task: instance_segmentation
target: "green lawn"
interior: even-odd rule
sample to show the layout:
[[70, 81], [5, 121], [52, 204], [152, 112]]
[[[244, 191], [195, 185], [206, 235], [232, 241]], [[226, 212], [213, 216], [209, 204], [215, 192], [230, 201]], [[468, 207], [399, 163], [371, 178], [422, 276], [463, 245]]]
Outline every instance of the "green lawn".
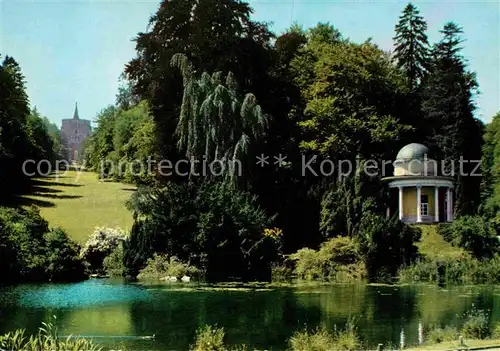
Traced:
[[416, 225], [422, 230], [422, 234], [421, 241], [417, 245], [419, 249], [419, 252], [430, 258], [430, 259], [449, 258], [453, 259], [461, 256], [466, 252], [461, 248], [452, 246], [450, 243], [446, 242], [442, 236], [437, 233], [437, 225]]
[[[491, 351], [500, 350], [500, 339], [486, 339], [484, 340], [465, 340], [465, 345], [470, 349], [481, 350], [485, 350], [487, 349]], [[411, 347], [404, 350], [409, 351], [432, 350], [436, 351], [466, 349], [461, 347], [458, 341], [454, 341], [452, 342], [445, 342], [437, 344], [425, 345], [417, 347]]]
[[43, 217], [49, 222], [50, 227], [60, 227], [66, 230], [71, 238], [81, 244], [85, 242], [94, 229], [101, 226], [114, 227], [118, 226], [124, 229], [130, 229], [132, 222], [132, 216], [125, 206], [125, 202], [135, 190], [134, 186], [114, 182], [100, 181], [96, 173], [68, 171], [58, 176], [54, 175], [46, 178], [39, 178], [34, 181], [34, 186], [30, 194], [21, 196], [21, 201], [24, 206], [35, 205], [39, 206]]

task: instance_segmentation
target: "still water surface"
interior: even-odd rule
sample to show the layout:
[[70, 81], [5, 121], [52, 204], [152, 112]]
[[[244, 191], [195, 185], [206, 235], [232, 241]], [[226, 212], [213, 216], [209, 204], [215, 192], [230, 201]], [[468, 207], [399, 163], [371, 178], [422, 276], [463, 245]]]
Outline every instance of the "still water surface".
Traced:
[[[405, 332], [407, 343], [416, 343], [419, 320], [426, 326], [433, 324], [456, 325], [463, 314], [474, 306], [479, 309], [488, 309], [492, 324], [500, 319], [500, 286], [469, 286], [441, 288], [433, 286], [415, 285], [410, 286], [346, 285], [312, 286], [270, 288], [250, 286], [230, 289], [228, 285], [164, 284], [129, 284], [115, 280], [89, 280], [81, 283], [24, 285], [0, 289], [0, 334], [20, 327], [34, 333], [43, 321], [49, 321], [56, 315], [60, 335], [75, 335], [90, 336], [110, 347], [124, 345], [129, 350], [187, 350], [194, 340], [196, 329], [206, 323], [225, 327], [228, 344], [246, 343], [250, 348], [279, 350], [287, 348], [286, 341], [296, 330], [324, 325], [329, 328], [342, 327], [350, 317], [356, 318], [359, 334], [365, 343], [372, 346], [390, 341], [397, 345], [402, 327]], [[155, 340], [145, 340], [138, 337], [156, 334]]]

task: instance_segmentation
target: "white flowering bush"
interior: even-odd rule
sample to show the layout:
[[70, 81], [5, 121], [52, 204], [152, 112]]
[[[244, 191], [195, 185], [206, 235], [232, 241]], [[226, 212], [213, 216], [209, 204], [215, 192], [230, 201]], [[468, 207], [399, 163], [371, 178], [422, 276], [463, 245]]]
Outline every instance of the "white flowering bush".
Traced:
[[89, 271], [99, 273], [103, 271], [103, 261], [107, 256], [127, 239], [127, 233], [122, 229], [118, 227], [112, 228], [100, 227], [102, 228], [96, 228], [93, 233], [84, 246], [81, 251], [81, 256], [86, 262]]

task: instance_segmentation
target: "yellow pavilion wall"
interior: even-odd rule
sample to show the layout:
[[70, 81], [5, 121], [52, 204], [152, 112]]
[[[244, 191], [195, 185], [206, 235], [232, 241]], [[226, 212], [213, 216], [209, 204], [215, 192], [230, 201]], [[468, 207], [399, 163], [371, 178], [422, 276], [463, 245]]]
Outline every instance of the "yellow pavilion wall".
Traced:
[[[403, 194], [403, 211], [404, 217], [417, 217], [417, 187], [405, 187]], [[422, 195], [428, 195], [428, 204], [429, 202], [428, 211], [428, 216], [434, 216], [435, 200], [434, 187], [421, 187]]]

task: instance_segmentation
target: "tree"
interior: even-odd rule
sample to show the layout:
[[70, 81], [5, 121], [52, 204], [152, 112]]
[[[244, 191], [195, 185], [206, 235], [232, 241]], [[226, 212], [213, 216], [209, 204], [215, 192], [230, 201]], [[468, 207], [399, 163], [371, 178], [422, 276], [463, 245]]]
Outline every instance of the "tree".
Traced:
[[243, 279], [270, 279], [270, 262], [276, 259], [279, 252], [277, 238], [266, 236], [265, 231], [271, 224], [272, 219], [258, 206], [256, 197], [236, 189], [228, 183], [206, 182], [200, 185], [193, 183], [179, 185], [172, 182], [163, 188], [141, 188], [132, 197], [128, 204], [134, 215], [135, 221], [131, 231], [130, 239], [125, 246], [125, 258], [128, 274], [135, 275], [145, 266], [148, 258], [152, 257], [154, 253], [164, 253], [175, 257], [180, 261], [194, 266], [206, 272], [208, 280]]
[[[16, 191], [25, 183], [27, 176], [22, 173], [22, 163], [33, 154], [32, 148], [33, 144], [30, 144], [27, 124], [27, 120], [29, 113], [29, 104], [26, 92], [24, 77], [18, 64], [12, 57], [6, 56], [0, 67], [0, 163], [2, 170], [0, 177], [0, 186], [3, 192], [7, 195]], [[5, 200], [6, 196], [2, 196], [1, 200]]]
[[368, 272], [369, 279], [385, 279], [389, 280], [396, 275], [398, 269], [402, 266], [408, 265], [414, 261], [417, 257], [418, 249], [415, 243], [419, 241], [421, 236], [421, 229], [409, 226], [395, 218], [391, 219], [376, 215], [369, 211], [363, 213], [356, 238]]
[[64, 145], [62, 139], [62, 135], [60, 129], [46, 117], [43, 117], [42, 119], [46, 129], [49, 136], [52, 140], [54, 153], [57, 159], [67, 159], [67, 153]]
[[[462, 57], [460, 48], [462, 29], [453, 23], [447, 23], [442, 30], [443, 36], [442, 40], [434, 46], [432, 63], [430, 71], [422, 83], [422, 111], [427, 129], [425, 134], [428, 136], [427, 143], [432, 152], [436, 155], [438, 160], [448, 161], [446, 168], [447, 174], [453, 174], [456, 180], [455, 195], [455, 211], [456, 215], [473, 214], [477, 211], [480, 199], [480, 191], [481, 177], [471, 175], [476, 163], [469, 161], [476, 161], [481, 160], [481, 155], [483, 127], [482, 123], [474, 117], [475, 106], [473, 98], [477, 85], [475, 74], [466, 70], [466, 63]], [[459, 167], [460, 158], [467, 161], [463, 166], [462, 173]]]
[[313, 43], [334, 44], [338, 42], [343, 38], [340, 32], [327, 22], [328, 23], [319, 23], [308, 31], [309, 43]]
[[150, 183], [154, 181], [154, 169], [148, 165], [155, 158], [157, 150], [155, 135], [156, 126], [150, 112], [149, 104], [144, 100], [135, 105], [130, 105], [128, 109], [111, 106], [102, 110], [97, 118], [97, 125], [92, 136], [86, 141], [84, 154], [87, 167], [99, 172], [101, 177], [111, 177], [117, 180], [133, 183]]
[[396, 58], [397, 66], [405, 71], [410, 89], [413, 90], [416, 88], [428, 69], [429, 63], [429, 56], [430, 50], [426, 32], [427, 28], [427, 24], [423, 17], [419, 15], [419, 11], [413, 3], [408, 3], [399, 19], [398, 23], [395, 27], [396, 36], [393, 38], [395, 42], [394, 58]]
[[123, 72], [119, 79], [120, 83], [116, 97], [116, 107], [123, 109], [128, 109], [139, 103], [138, 97], [133, 93], [133, 88], [131, 82], [127, 80], [125, 75]]
[[500, 170], [498, 166], [500, 163], [500, 112], [493, 117], [491, 122], [485, 127], [482, 164], [482, 172], [483, 176], [482, 183], [482, 213], [489, 218], [500, 218]]
[[114, 133], [114, 128], [117, 112], [116, 106], [109, 106], [105, 108], [97, 115], [96, 120], [97, 127], [95, 128], [91, 137], [86, 140], [85, 147], [85, 165], [91, 169], [107, 174], [110, 172], [109, 166], [102, 164], [102, 168], [106, 167], [106, 169], [100, 169], [102, 161], [106, 160], [114, 149], [113, 139]]
[[29, 141], [31, 145], [30, 148], [31, 152], [30, 157], [35, 160], [47, 160], [53, 164], [55, 161], [57, 156], [57, 152], [54, 140], [49, 134], [46, 123], [38, 111], [35, 107], [28, 116], [26, 126]]
[[179, 121], [176, 130], [179, 148], [187, 158], [199, 161], [203, 159], [210, 163], [214, 161], [221, 161], [226, 163], [228, 174], [234, 181], [237, 170], [234, 163], [240, 163], [247, 154], [252, 143], [263, 135], [267, 124], [267, 117], [257, 103], [255, 96], [248, 92], [242, 100], [237, 96], [237, 83], [230, 71], [224, 81], [221, 72], [217, 72], [210, 76], [206, 71], [198, 78], [194, 77], [193, 69], [186, 56], [181, 54], [172, 56], [172, 65], [181, 69], [184, 81], [183, 102], [181, 106]]
[[260, 91], [256, 86], [266, 86], [264, 78], [270, 61], [270, 40], [272, 36], [266, 25], [250, 20], [251, 9], [248, 4], [234, 0], [173, 0], [162, 2], [156, 14], [151, 18], [148, 32], [139, 34], [136, 41], [137, 57], [127, 64], [125, 72], [133, 87], [133, 93], [150, 102], [157, 129], [157, 140], [162, 157], [175, 161], [179, 156], [176, 149], [174, 131], [178, 121], [180, 107], [182, 100], [182, 84], [180, 72], [167, 64], [176, 53], [184, 53], [193, 65], [193, 69], [200, 72], [233, 72], [235, 78], [241, 85], [241, 91]]
[[301, 88], [306, 103], [303, 120], [298, 123], [304, 132], [301, 148], [339, 159], [352, 159], [359, 154], [363, 157], [374, 158], [376, 154], [380, 157], [395, 147], [390, 144], [398, 141], [401, 132], [408, 128], [400, 123], [398, 117], [400, 113], [397, 104], [402, 94], [400, 77], [385, 53], [371, 43], [356, 44], [343, 42], [335, 44], [317, 44], [307, 48], [297, 57], [293, 63], [297, 83]]

